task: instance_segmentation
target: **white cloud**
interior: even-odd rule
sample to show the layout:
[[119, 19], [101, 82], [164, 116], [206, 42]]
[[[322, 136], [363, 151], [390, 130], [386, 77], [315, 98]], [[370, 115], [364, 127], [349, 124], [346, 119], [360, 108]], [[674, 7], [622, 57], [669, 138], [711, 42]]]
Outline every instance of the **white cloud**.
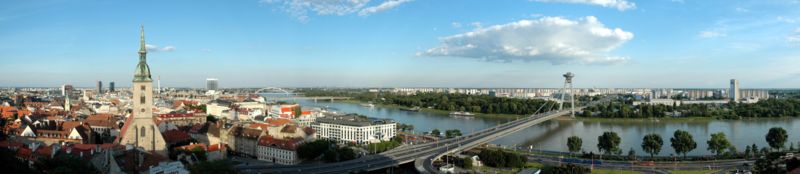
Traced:
[[176, 48], [175, 46], [169, 45], [162, 47], [160, 47], [156, 45], [146, 44], [145, 47], [148, 51], [155, 52], [170, 52], [175, 50]]
[[458, 28], [462, 27], [462, 24], [458, 22], [453, 22], [450, 24], [454, 27], [452, 28]]
[[534, 20], [522, 20], [506, 24], [490, 26], [485, 28], [477, 28], [470, 32], [440, 38], [441, 45], [416, 54], [422, 56], [463, 57], [495, 62], [509, 62], [517, 60], [524, 61], [546, 61], [552, 64], [613, 64], [626, 62], [629, 58], [618, 56], [610, 56], [605, 54], [635, 37], [632, 33], [616, 28], [607, 28], [592, 15], [578, 20], [571, 20], [558, 17], [545, 17]]
[[387, 0], [376, 6], [368, 7], [363, 9], [359, 11], [358, 15], [361, 16], [367, 16], [371, 14], [388, 10], [395, 8], [404, 3], [412, 1], [413, 0]]
[[791, 23], [795, 23], [798, 21], [792, 18], [782, 16], [778, 16], [777, 18], [776, 16], [776, 20], [781, 21], [779, 22]]
[[472, 25], [472, 26], [476, 28], [482, 28], [482, 23], [478, 22], [474, 22], [470, 24]]
[[388, 10], [396, 7], [406, 2], [410, 2], [412, 0], [388, 0], [384, 1], [378, 5], [370, 7], [367, 6], [371, 0], [260, 0], [259, 2], [263, 4], [274, 5], [278, 5], [279, 8], [300, 21], [304, 22], [309, 19], [309, 14], [324, 15], [337, 15], [339, 16], [357, 13], [361, 16], [366, 16], [375, 13]]
[[749, 12], [749, 9], [744, 8], [740, 7], [736, 7], [735, 10], [735, 11], [740, 12]]
[[631, 9], [635, 9], [636, 7], [635, 3], [628, 2], [627, 0], [535, 0], [533, 1], [542, 2], [547, 2], [566, 3], [581, 4], [598, 5], [603, 7], [614, 8], [615, 8], [620, 11], [623, 11]]
[[703, 38], [711, 38], [724, 37], [728, 35], [725, 33], [720, 29], [711, 29], [709, 30], [705, 30], [698, 33], [698, 37]]
[[800, 28], [796, 28], [795, 31], [786, 37], [786, 42], [788, 42], [790, 44], [800, 44]]

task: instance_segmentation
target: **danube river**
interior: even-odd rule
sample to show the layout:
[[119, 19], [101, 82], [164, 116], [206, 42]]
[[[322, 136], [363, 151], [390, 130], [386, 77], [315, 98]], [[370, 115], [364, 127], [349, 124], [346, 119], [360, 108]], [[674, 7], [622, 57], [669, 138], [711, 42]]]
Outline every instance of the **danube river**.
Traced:
[[[800, 119], [784, 118], [780, 119], [728, 120], [676, 121], [586, 121], [566, 119], [551, 120], [528, 128], [492, 142], [506, 146], [519, 146], [552, 151], [567, 151], [566, 139], [572, 135], [582, 137], [584, 151], [596, 151], [597, 138], [605, 131], [613, 131], [618, 133], [622, 139], [621, 149], [625, 155], [632, 148], [637, 151], [637, 155], [646, 155], [641, 149], [641, 142], [644, 135], [652, 133], [660, 134], [664, 140], [660, 156], [668, 156], [674, 153], [669, 140], [675, 130], [680, 129], [689, 131], [697, 143], [697, 148], [689, 153], [689, 155], [708, 155], [712, 154], [707, 148], [706, 142], [712, 133], [721, 132], [725, 133], [730, 142], [741, 152], [745, 150], [746, 146], [755, 143], [759, 148], [768, 146], [764, 137], [771, 127], [782, 127], [788, 131], [790, 140], [786, 144], [787, 149], [792, 141], [797, 148], [800, 140]], [[415, 132], [426, 132], [436, 129], [444, 130], [451, 129], [459, 129], [465, 134], [499, 124], [508, 121], [508, 119], [456, 118], [443, 114], [403, 111], [398, 109], [377, 107], [369, 108], [350, 103], [331, 102], [296, 101], [304, 106], [324, 107], [341, 112], [362, 114], [371, 117], [393, 119], [400, 123], [411, 124], [415, 126]]]

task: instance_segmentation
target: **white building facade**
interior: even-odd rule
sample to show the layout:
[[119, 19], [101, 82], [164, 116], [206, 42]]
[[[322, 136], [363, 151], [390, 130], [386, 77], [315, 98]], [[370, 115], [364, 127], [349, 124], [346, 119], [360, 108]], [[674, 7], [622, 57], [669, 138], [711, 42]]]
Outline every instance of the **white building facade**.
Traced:
[[383, 141], [388, 141], [396, 135], [396, 122], [389, 120], [373, 120], [362, 116], [352, 115], [347, 115], [343, 116], [334, 116], [317, 118], [316, 122], [311, 125], [316, 132], [317, 138], [324, 139], [334, 140], [338, 142], [345, 143], [365, 144]]

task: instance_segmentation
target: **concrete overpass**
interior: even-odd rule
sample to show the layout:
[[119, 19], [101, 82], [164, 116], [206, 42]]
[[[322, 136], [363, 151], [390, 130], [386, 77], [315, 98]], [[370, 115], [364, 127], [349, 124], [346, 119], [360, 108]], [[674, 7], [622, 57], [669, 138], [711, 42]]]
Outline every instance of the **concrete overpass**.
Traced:
[[[483, 144], [524, 129], [528, 127], [551, 119], [563, 115], [569, 114], [571, 110], [565, 109], [537, 114], [504, 123], [493, 127], [478, 131], [468, 135], [431, 142], [396, 148], [379, 154], [371, 155], [352, 160], [335, 163], [285, 166], [249, 165], [235, 167], [241, 172], [248, 173], [347, 173], [361, 171], [371, 171], [400, 165], [405, 163], [414, 162], [417, 169], [422, 173], [438, 173], [438, 170], [433, 167], [432, 162], [446, 154], [455, 153], [470, 149]], [[586, 106], [609, 100], [608, 97], [600, 101], [591, 102]], [[577, 107], [578, 111], [585, 107]]]

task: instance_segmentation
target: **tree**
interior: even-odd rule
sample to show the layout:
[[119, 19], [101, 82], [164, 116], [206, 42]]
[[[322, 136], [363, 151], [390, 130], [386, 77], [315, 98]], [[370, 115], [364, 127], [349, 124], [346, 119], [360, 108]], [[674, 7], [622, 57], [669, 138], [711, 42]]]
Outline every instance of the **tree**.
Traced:
[[628, 150], [628, 159], [631, 160], [636, 160], [636, 153], [634, 149], [633, 148], [630, 148], [629, 152]]
[[316, 140], [316, 141], [305, 143], [299, 146], [297, 151], [299, 157], [308, 160], [312, 160], [316, 158], [324, 153], [330, 149], [332, 144], [331, 142], [324, 140]]
[[656, 134], [647, 134], [643, 139], [641, 146], [644, 151], [651, 155], [651, 158], [660, 153], [660, 151], [663, 145], [663, 140], [660, 135]]
[[586, 111], [583, 111], [581, 116], [584, 117], [591, 117], [593, 113], [591, 112], [593, 111], [588, 110], [584, 110]]
[[473, 166], [473, 162], [471, 157], [464, 157], [463, 160], [463, 167], [466, 169], [471, 169]]
[[27, 163], [20, 160], [15, 156], [16, 154], [15, 152], [5, 148], [0, 148], [0, 167], [2, 167], [3, 173], [35, 173], [35, 171], [28, 167]]
[[445, 132], [446, 138], [450, 138], [457, 137], [462, 135], [461, 131], [457, 129], [452, 129], [450, 130], [446, 130]]
[[769, 145], [774, 149], [780, 150], [784, 145], [788, 137], [786, 130], [780, 127], [774, 127], [769, 130], [769, 131], [765, 138]]
[[36, 169], [45, 173], [59, 173], [57, 174], [65, 173], [63, 174], [72, 173], [78, 173], [85, 174], [99, 173], [92, 165], [88, 160], [84, 160], [76, 156], [70, 155], [60, 155], [53, 158], [40, 158], [39, 162], [35, 166]]
[[296, 117], [300, 117], [302, 114], [302, 110], [301, 106], [294, 107], [294, 111], [293, 109], [294, 115]]
[[431, 135], [438, 137], [441, 135], [441, 131], [440, 133], [439, 129], [434, 129], [431, 131]]
[[217, 116], [209, 115], [207, 117], [207, 122], [212, 122], [216, 123], [218, 119], [215, 117]]
[[606, 153], [604, 154], [618, 153], [620, 152], [619, 145], [621, 143], [621, 139], [617, 134], [616, 132], [604, 132], [603, 135], [599, 136], [598, 138], [598, 142], [597, 146], [600, 151]]
[[670, 139], [672, 148], [674, 149], [676, 153], [683, 154], [684, 158], [685, 158], [687, 153], [695, 149], [697, 145], [692, 136], [689, 132], [681, 130], [676, 130], [674, 133], [673, 137]]
[[727, 139], [724, 133], [720, 132], [711, 135], [711, 139], [707, 141], [708, 146], [707, 150], [708, 150], [714, 153], [718, 156], [725, 152], [728, 148], [732, 146], [730, 142]]
[[580, 151], [582, 147], [582, 140], [580, 137], [576, 136], [572, 136], [568, 138], [567, 146], [568, 146], [569, 151], [574, 153]]

